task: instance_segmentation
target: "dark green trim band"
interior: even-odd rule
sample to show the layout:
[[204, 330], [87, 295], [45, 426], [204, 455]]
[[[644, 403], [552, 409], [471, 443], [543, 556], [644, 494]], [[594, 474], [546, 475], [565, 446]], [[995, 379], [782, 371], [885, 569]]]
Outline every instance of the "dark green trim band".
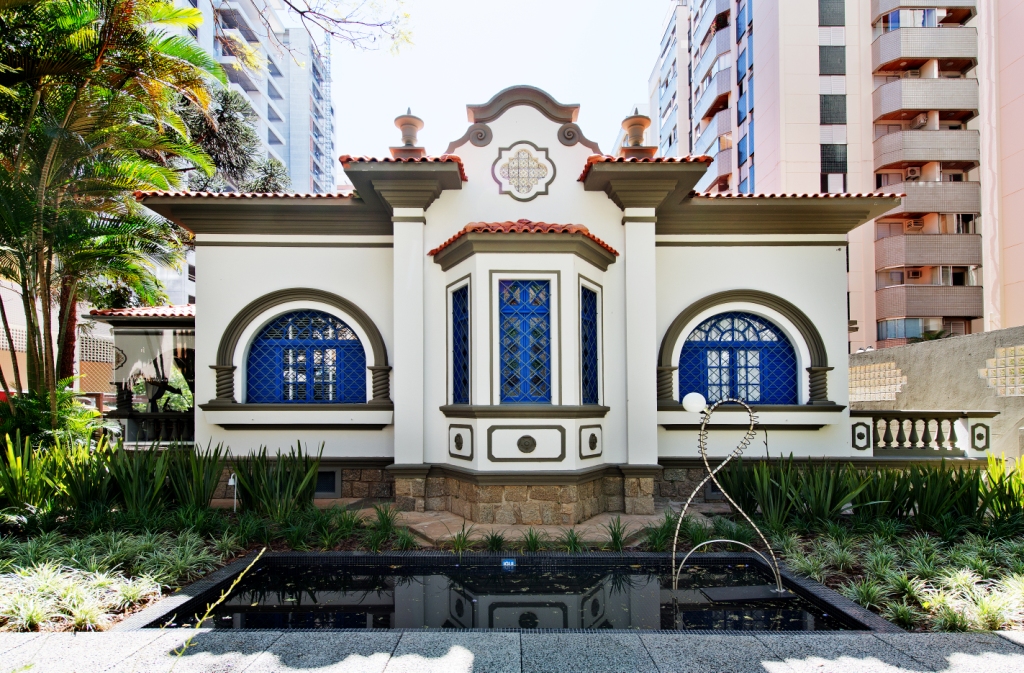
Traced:
[[610, 409], [606, 406], [596, 405], [562, 405], [534, 404], [506, 404], [504, 405], [445, 405], [440, 407], [441, 412], [447, 417], [452, 418], [556, 418], [560, 419], [579, 418], [604, 418]]
[[237, 242], [227, 241], [196, 241], [195, 246], [200, 247], [276, 247], [299, 248], [392, 248], [394, 243], [388, 242], [296, 242], [292, 241], [274, 242], [241, 241]]
[[213, 400], [209, 403], [197, 405], [204, 411], [312, 411], [321, 412], [358, 411], [394, 411], [393, 403], [371, 404], [322, 404], [302, 403], [292, 404], [286, 403], [280, 404], [268, 403], [241, 404], [217, 400]]

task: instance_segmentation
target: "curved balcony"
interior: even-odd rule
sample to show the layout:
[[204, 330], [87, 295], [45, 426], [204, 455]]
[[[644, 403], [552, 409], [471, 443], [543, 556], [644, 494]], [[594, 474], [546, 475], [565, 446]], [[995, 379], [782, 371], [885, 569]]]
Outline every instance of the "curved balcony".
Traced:
[[875, 270], [908, 266], [932, 266], [941, 265], [978, 266], [982, 264], [981, 236], [977, 234], [912, 234], [892, 236], [875, 241]]
[[694, 187], [695, 191], [706, 191], [716, 184], [724, 177], [731, 176], [733, 165], [733, 151], [731, 147], [721, 150], [715, 157], [714, 161], [711, 163], [706, 172]]
[[722, 109], [728, 106], [728, 98], [731, 91], [732, 68], [727, 68], [720, 71], [713, 76], [708, 86], [702, 94], [694, 107], [693, 114], [693, 119], [701, 119], [717, 113]]
[[884, 84], [872, 92], [873, 117], [876, 121], [887, 120], [908, 120], [923, 112], [932, 111], [939, 111], [942, 120], [955, 120], [963, 122], [976, 116], [979, 105], [979, 88], [977, 79], [951, 79], [947, 78], [925, 79], [912, 79], [906, 78]]
[[711, 148], [715, 141], [721, 136], [732, 131], [732, 116], [730, 108], [726, 108], [715, 115], [712, 120], [697, 139], [694, 145], [694, 153], [698, 155], [705, 154], [709, 154]]
[[918, 181], [898, 183], [884, 188], [887, 193], [905, 194], [899, 206], [886, 213], [883, 217], [899, 216], [916, 217], [926, 213], [981, 213], [981, 195], [979, 182], [930, 182]]
[[890, 167], [903, 167], [936, 161], [940, 161], [952, 168], [970, 169], [980, 165], [980, 132], [976, 130], [906, 130], [885, 135], [876, 139], [873, 143], [875, 170]]
[[978, 36], [977, 29], [970, 27], [946, 28], [908, 28], [897, 29], [879, 36], [872, 44], [872, 68], [877, 72], [918, 69], [929, 59], [938, 59], [942, 71], [954, 70], [963, 72], [977, 65], [978, 53]]
[[960, 317], [973, 319], [983, 316], [983, 286], [957, 286], [923, 285], [903, 285], [884, 288], [875, 292], [876, 320], [904, 317]]
[[731, 0], [709, 0], [705, 5], [704, 12], [693, 34], [694, 43], [699, 44], [703, 43], [708, 31], [715, 22], [715, 19], [722, 14], [730, 11]]
[[726, 30], [718, 33], [713, 37], [707, 49], [703, 55], [699, 60], [693, 71], [693, 80], [697, 82], [702, 81], [707, 74], [718, 57], [723, 54], [731, 53], [732, 42], [730, 38], [732, 32]]
[[878, 20], [882, 15], [898, 9], [915, 9], [938, 8], [947, 10], [947, 15], [942, 23], [963, 23], [977, 14], [977, 0], [871, 0], [871, 11], [872, 23]]

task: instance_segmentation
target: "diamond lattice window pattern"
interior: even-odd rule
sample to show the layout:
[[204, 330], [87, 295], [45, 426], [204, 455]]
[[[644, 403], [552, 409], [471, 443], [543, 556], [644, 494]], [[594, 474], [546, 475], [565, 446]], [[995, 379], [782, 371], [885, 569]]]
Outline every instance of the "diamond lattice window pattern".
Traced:
[[599, 404], [598, 338], [597, 293], [587, 288], [581, 288], [581, 380], [582, 404]]
[[520, 194], [527, 194], [543, 179], [548, 176], [548, 168], [544, 165], [526, 149], [519, 149], [503, 164], [499, 168], [499, 175], [506, 180], [515, 191]]
[[470, 369], [469, 334], [469, 289], [468, 285], [455, 290], [452, 294], [452, 366], [453, 404], [468, 404], [470, 392]]
[[506, 403], [551, 403], [550, 366], [550, 294], [548, 281], [508, 281], [499, 282], [501, 390], [501, 402]]
[[762, 317], [740, 312], [730, 312], [717, 315], [703, 322], [688, 336], [680, 353], [679, 368], [680, 398], [691, 392], [701, 392], [710, 403], [730, 397], [758, 404], [797, 404], [797, 372], [795, 352], [786, 335], [775, 325]]
[[247, 360], [247, 403], [366, 403], [367, 396], [365, 351], [357, 335], [347, 324], [335, 317], [319, 311], [297, 311], [280, 316], [264, 327], [253, 341]]

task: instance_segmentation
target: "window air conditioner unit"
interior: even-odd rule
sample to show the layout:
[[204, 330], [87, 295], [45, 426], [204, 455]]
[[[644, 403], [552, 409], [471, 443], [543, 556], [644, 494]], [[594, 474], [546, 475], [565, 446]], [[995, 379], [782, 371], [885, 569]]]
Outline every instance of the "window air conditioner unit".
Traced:
[[909, 167], [906, 171], [906, 178], [909, 180], [916, 180], [921, 178], [921, 167]]
[[910, 269], [907, 273], [907, 279], [922, 279], [922, 270], [918, 269]]
[[[913, 219], [907, 221], [905, 225], [905, 231], [920, 231], [924, 228], [924, 223], [923, 219]], [[920, 274], [920, 271], [916, 272]]]
[[918, 70], [909, 70], [907, 73], [907, 77], [910, 78], [920, 78], [921, 76], [921, 72], [918, 68]]
[[928, 113], [921, 113], [914, 118], [911, 123], [910, 126], [912, 130], [920, 129], [927, 125], [928, 117]]

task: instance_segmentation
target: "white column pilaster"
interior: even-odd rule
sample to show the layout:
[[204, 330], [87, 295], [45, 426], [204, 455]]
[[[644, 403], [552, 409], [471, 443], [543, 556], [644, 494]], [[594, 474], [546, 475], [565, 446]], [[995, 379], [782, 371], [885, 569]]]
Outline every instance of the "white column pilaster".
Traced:
[[393, 208], [393, 238], [394, 266], [393, 270], [394, 314], [393, 380], [395, 465], [409, 465], [424, 464], [424, 304], [423, 282], [425, 258], [424, 241], [425, 214], [423, 208]]
[[629, 465], [654, 465], [658, 463], [657, 424], [657, 382], [656, 377], [657, 353], [655, 238], [655, 208], [628, 208], [624, 208], [625, 247], [626, 384], [627, 405], [627, 439], [628, 461]]

